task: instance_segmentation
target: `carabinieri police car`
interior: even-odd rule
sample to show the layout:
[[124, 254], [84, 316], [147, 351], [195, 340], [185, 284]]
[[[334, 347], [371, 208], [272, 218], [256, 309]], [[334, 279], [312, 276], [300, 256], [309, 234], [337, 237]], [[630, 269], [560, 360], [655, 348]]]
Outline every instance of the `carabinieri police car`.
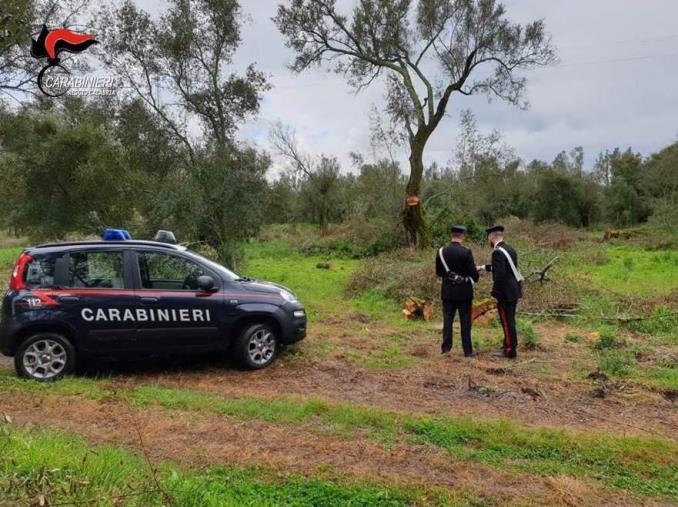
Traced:
[[289, 289], [275, 284], [239, 276], [219, 264], [176, 244], [173, 234], [161, 230], [154, 241], [131, 240], [127, 231], [108, 228], [102, 240], [46, 244], [26, 249], [18, 259], [11, 276], [10, 287], [3, 298], [0, 326], [0, 352], [14, 358], [16, 371], [21, 376], [43, 381], [56, 379], [72, 371], [77, 363], [95, 356], [139, 356], [178, 352], [231, 351], [244, 366], [251, 369], [265, 368], [273, 361], [281, 346], [301, 340], [306, 336], [306, 316], [304, 307]]

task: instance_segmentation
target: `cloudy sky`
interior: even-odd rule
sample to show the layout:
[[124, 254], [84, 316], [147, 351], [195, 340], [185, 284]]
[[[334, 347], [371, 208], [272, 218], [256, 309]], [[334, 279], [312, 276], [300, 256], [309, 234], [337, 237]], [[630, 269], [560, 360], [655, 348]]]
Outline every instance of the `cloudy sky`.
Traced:
[[[455, 96], [445, 119], [428, 144], [426, 162], [446, 163], [451, 158], [455, 145], [460, 110], [471, 109], [476, 116], [480, 130], [488, 132], [496, 128], [524, 160], [539, 159], [551, 161], [558, 152], [580, 145], [584, 147], [587, 166], [591, 165], [599, 151], [615, 147], [630, 147], [646, 155], [678, 139], [678, 0], [506, 0], [507, 12], [513, 20], [524, 22], [543, 17], [558, 49], [560, 64], [528, 73], [528, 97], [531, 106], [526, 112], [494, 100], [491, 104], [483, 97]], [[355, 96], [341, 76], [320, 69], [296, 76], [287, 67], [293, 56], [272, 22], [278, 2], [273, 0], [240, 0], [244, 13], [249, 19], [242, 29], [243, 44], [236, 56], [235, 66], [243, 67], [254, 61], [268, 75], [273, 88], [265, 96], [259, 117], [241, 129], [240, 137], [267, 149], [270, 125], [278, 120], [294, 128], [303, 147], [310, 152], [336, 155], [349, 168], [349, 151], [369, 153], [369, 111], [383, 102], [383, 88], [378, 85]], [[161, 2], [142, 0], [140, 4], [157, 12]], [[350, 5], [353, 0], [342, 0], [341, 4]]]

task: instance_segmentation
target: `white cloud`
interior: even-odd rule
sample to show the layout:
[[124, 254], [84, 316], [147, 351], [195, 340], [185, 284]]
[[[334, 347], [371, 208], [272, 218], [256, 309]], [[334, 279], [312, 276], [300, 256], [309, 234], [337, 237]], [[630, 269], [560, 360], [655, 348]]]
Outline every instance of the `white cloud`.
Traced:
[[[475, 112], [481, 130], [499, 129], [523, 159], [551, 159], [559, 152], [581, 144], [585, 148], [587, 164], [591, 165], [599, 151], [618, 146], [625, 148], [629, 146], [646, 155], [676, 140], [678, 128], [678, 3], [674, 0], [572, 0], [566, 1], [508, 0], [507, 12], [513, 19], [523, 22], [543, 18], [559, 49], [560, 65], [528, 73], [528, 97], [532, 106], [526, 112], [496, 101], [489, 103], [482, 97], [455, 97], [445, 119], [431, 140], [426, 153], [426, 162], [446, 163], [455, 147], [459, 110], [469, 108]], [[243, 45], [236, 55], [235, 66], [240, 69], [252, 62], [269, 75], [273, 89], [265, 95], [259, 117], [241, 129], [241, 137], [267, 149], [269, 124], [279, 120], [295, 128], [303, 147], [311, 152], [337, 155], [348, 169], [350, 151], [369, 152], [369, 112], [372, 104], [381, 104], [383, 89], [377, 86], [355, 96], [341, 76], [319, 69], [296, 76], [285, 67], [293, 57], [271, 20], [279, 2], [269, 0], [241, 1], [243, 11], [251, 20], [242, 27]], [[143, 0], [144, 8], [156, 2]]]

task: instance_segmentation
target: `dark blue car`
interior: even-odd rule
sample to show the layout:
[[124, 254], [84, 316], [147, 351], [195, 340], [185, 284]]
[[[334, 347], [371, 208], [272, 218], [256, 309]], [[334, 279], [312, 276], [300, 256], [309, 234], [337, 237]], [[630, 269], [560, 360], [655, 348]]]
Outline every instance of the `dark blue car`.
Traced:
[[238, 276], [224, 267], [178, 245], [154, 241], [122, 240], [46, 244], [26, 249], [18, 259], [11, 277], [10, 286], [3, 299], [0, 327], [0, 352], [13, 358], [19, 376], [40, 380], [54, 380], [72, 371], [76, 363], [95, 356], [135, 357], [180, 352], [231, 351], [246, 368], [257, 369], [267, 367], [274, 359], [281, 346], [303, 339], [306, 334], [306, 315], [303, 306], [291, 291], [281, 286]]

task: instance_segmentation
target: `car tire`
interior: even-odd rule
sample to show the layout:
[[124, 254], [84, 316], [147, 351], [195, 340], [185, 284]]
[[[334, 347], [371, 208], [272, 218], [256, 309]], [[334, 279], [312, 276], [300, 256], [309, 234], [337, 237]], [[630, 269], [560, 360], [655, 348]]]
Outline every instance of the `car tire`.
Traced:
[[245, 327], [237, 338], [234, 344], [234, 351], [237, 359], [243, 367], [253, 370], [265, 368], [273, 362], [277, 354], [279, 347], [279, 340], [274, 330], [271, 326], [264, 324], [254, 324]]
[[72, 372], [76, 363], [76, 352], [71, 342], [65, 336], [55, 333], [39, 333], [29, 337], [20, 344], [14, 356], [14, 363], [17, 374], [21, 377], [39, 381], [54, 381]]

